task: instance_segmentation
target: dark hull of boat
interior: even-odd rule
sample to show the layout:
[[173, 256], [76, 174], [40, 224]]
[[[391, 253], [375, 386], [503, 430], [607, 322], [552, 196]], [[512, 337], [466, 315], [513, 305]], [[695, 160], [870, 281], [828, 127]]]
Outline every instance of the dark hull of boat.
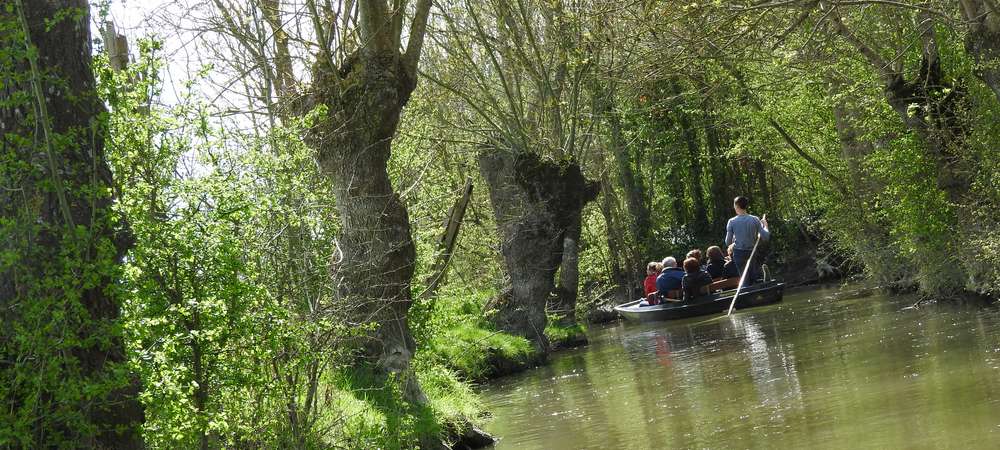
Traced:
[[[635, 301], [620, 305], [614, 308], [623, 319], [639, 322], [669, 320], [726, 312], [736, 291], [730, 290], [700, 297], [689, 303], [668, 303], [652, 306], [638, 307], [639, 301]], [[740, 309], [771, 304], [780, 302], [783, 297], [784, 283], [772, 281], [753, 285], [741, 291], [734, 308]]]

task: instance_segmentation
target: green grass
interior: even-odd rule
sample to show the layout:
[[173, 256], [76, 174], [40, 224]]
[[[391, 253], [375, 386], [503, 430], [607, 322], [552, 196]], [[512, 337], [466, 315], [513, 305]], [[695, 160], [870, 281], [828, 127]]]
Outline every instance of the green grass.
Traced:
[[443, 363], [468, 379], [481, 379], [487, 376], [492, 369], [492, 360], [503, 359], [518, 361], [529, 359], [534, 351], [533, 345], [525, 338], [486, 329], [473, 324], [462, 324], [440, 332], [431, 338], [428, 348]]
[[418, 378], [424, 391], [428, 398], [438, 427], [445, 428], [481, 417], [484, 412], [481, 402], [469, 383], [462, 381], [453, 370], [442, 365], [419, 360], [415, 362]]
[[489, 298], [490, 292], [461, 293], [444, 290], [438, 299], [415, 306], [415, 334], [420, 345], [411, 366], [429, 402], [425, 405], [414, 405], [402, 399], [402, 381], [393, 377], [379, 376], [376, 372], [364, 367], [341, 369], [330, 380], [333, 392], [326, 408], [340, 415], [328, 422], [335, 423], [325, 441], [336, 446], [351, 448], [411, 448], [419, 441], [428, 437], [439, 439], [449, 430], [458, 430], [482, 417], [484, 412], [480, 400], [472, 388], [471, 381], [486, 378], [497, 358], [526, 362], [533, 355], [534, 347], [528, 340], [488, 329], [488, 325], [482, 318], [482, 304]]
[[558, 347], [564, 344], [571, 343], [578, 341], [583, 336], [585, 338], [586, 328], [583, 324], [575, 323], [569, 326], [562, 325], [553, 317], [549, 317], [544, 332], [553, 347]]
[[534, 346], [525, 338], [495, 331], [483, 316], [483, 307], [496, 293], [490, 290], [480, 290], [471, 291], [450, 286], [443, 288], [435, 300], [417, 307], [427, 318], [418, 329], [420, 346], [417, 358], [441, 364], [453, 370], [465, 380], [481, 380], [493, 374], [498, 363], [526, 363], [534, 357]]
[[332, 394], [326, 407], [328, 411], [335, 411], [338, 416], [327, 421], [335, 425], [325, 440], [328, 444], [348, 448], [371, 448], [394, 449], [410, 448], [422, 440], [441, 440], [445, 430], [460, 428], [483, 414], [481, 403], [469, 385], [461, 381], [452, 370], [440, 364], [424, 360], [415, 360], [413, 367], [422, 389], [428, 400], [427, 405], [418, 405], [404, 401], [402, 394], [402, 381], [393, 376], [383, 376], [364, 366], [341, 370], [332, 377]]

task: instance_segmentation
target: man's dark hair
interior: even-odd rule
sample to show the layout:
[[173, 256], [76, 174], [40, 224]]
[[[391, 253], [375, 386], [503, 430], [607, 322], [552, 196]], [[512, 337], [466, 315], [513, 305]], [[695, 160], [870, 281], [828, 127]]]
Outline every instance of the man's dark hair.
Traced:
[[683, 266], [686, 273], [697, 273], [700, 269], [700, 263], [697, 259], [693, 258], [687, 258], [684, 262]]
[[734, 204], [738, 207], [743, 210], [747, 209], [749, 205], [749, 199], [743, 196], [739, 196], [734, 199]]

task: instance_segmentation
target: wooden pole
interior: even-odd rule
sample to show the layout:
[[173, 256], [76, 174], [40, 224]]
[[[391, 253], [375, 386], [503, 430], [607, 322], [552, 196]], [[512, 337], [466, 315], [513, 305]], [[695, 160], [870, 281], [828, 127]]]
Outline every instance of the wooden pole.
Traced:
[[426, 280], [427, 287], [420, 295], [421, 300], [434, 297], [437, 289], [445, 277], [463, 219], [472, 195], [473, 187], [472, 178], [468, 177], [466, 181], [460, 196], [449, 212], [444, 233], [441, 237], [438, 244], [438, 254], [431, 269], [431, 273]]

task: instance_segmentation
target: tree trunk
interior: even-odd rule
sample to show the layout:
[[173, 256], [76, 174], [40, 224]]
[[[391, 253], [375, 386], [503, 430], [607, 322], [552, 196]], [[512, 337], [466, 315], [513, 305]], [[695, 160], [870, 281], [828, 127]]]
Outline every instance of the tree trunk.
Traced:
[[[0, 385], [4, 385], [6, 416], [15, 423], [29, 424], [27, 429], [13, 429], [19, 447], [67, 446], [131, 449], [143, 446], [137, 429], [144, 415], [137, 398], [139, 384], [133, 376], [122, 375], [126, 358], [122, 339], [115, 330], [119, 325], [119, 302], [113, 286], [129, 241], [117, 232], [125, 227], [111, 212], [112, 177], [105, 155], [100, 119], [105, 110], [96, 93], [91, 61], [89, 5], [83, 0], [13, 2], [0, 10], [0, 40], [5, 51], [0, 57], [0, 202], [0, 252], [14, 259], [0, 263], [0, 310], [4, 310], [0, 331]], [[36, 51], [27, 52], [29, 43]]]
[[579, 287], [579, 242], [582, 230], [581, 221], [583, 217], [579, 217], [570, 222], [563, 238], [562, 261], [559, 273], [559, 280], [556, 290], [556, 296], [549, 310], [559, 316], [563, 325], [568, 326], [576, 323], [576, 309]]
[[[306, 140], [315, 151], [323, 172], [330, 177], [342, 226], [339, 241], [340, 258], [332, 264], [332, 270], [341, 300], [355, 309], [357, 322], [373, 323], [377, 327], [364, 347], [365, 355], [383, 373], [409, 373], [410, 362], [415, 351], [415, 343], [408, 325], [407, 314], [412, 302], [410, 286], [415, 260], [415, 248], [412, 240], [407, 209], [393, 189], [386, 168], [401, 112], [417, 82], [395, 49], [382, 52], [367, 48], [351, 57], [340, 70], [316, 69], [309, 105], [324, 106], [328, 113], [306, 133]], [[407, 376], [405, 395], [409, 401], [425, 403], [426, 399], [413, 376]]]
[[[684, 177], [682, 165], [675, 159], [671, 159], [673, 155], [665, 152], [651, 152], [651, 167], [660, 168], [660, 178], [656, 184], [666, 195], [669, 200], [674, 223], [678, 227], [682, 227], [692, 222], [686, 205], [687, 187], [683, 181]], [[642, 269], [641, 276], [644, 276], [646, 270]]]
[[472, 196], [473, 188], [472, 179], [468, 177], [462, 190], [462, 194], [449, 211], [444, 231], [438, 243], [437, 254], [429, 275], [426, 280], [427, 287], [420, 297], [421, 299], [432, 298], [435, 294], [437, 289], [444, 280], [465, 213]]
[[[725, 228], [728, 219], [732, 214], [732, 200], [734, 196], [731, 187], [731, 179], [729, 165], [721, 146], [718, 124], [713, 113], [707, 111], [704, 117], [707, 152], [711, 161], [709, 165], [711, 178], [710, 194], [712, 201], [712, 230], [721, 230]], [[714, 234], [709, 237], [714, 238]]]
[[915, 32], [921, 37], [921, 56], [919, 68], [915, 77], [907, 80], [900, 62], [886, 62], [875, 49], [864, 42], [845, 25], [839, 14], [835, 13], [831, 16], [835, 31], [858, 50], [882, 77], [885, 99], [901, 119], [904, 125], [920, 137], [924, 144], [926, 154], [934, 163], [937, 169], [937, 186], [946, 194], [949, 201], [954, 204], [962, 203], [971, 186], [971, 172], [959, 151], [965, 146], [965, 138], [969, 134], [968, 125], [962, 120], [965, 92], [960, 80], [952, 81], [946, 79], [941, 64], [933, 17], [925, 10], [918, 13], [920, 26]]
[[614, 159], [619, 181], [625, 196], [625, 204], [629, 214], [628, 221], [629, 231], [634, 241], [628, 248], [626, 256], [628, 258], [626, 271], [640, 277], [644, 275], [645, 265], [643, 257], [652, 247], [651, 216], [645, 183], [643, 179], [640, 164], [642, 157], [632, 158], [624, 138], [620, 118], [613, 108], [614, 101], [613, 94], [598, 87], [598, 107], [607, 121], [610, 140], [609, 144]]
[[609, 251], [608, 260], [611, 280], [620, 292], [618, 298], [629, 298], [635, 282], [621, 266], [622, 258], [622, 251], [619, 244], [619, 240], [622, 236], [614, 216], [613, 198], [614, 194], [608, 179], [607, 171], [603, 171], [601, 182], [601, 212], [605, 220], [606, 230], [606, 239]]
[[875, 150], [875, 142], [864, 138], [863, 130], [859, 128], [860, 116], [856, 106], [850, 104], [846, 97], [838, 94], [842, 84], [837, 80], [831, 80], [833, 98], [841, 99], [834, 104], [833, 111], [834, 123], [841, 145], [841, 150], [848, 169], [848, 181], [853, 195], [846, 197], [838, 215], [842, 221], [839, 226], [849, 225], [860, 232], [851, 233], [851, 238], [840, 240], [854, 247], [854, 253], [862, 262], [872, 277], [880, 283], [888, 285], [898, 285], [909, 282], [905, 278], [914, 276], [911, 271], [904, 268], [912, 267], [910, 263], [901, 259], [888, 228], [878, 222], [879, 213], [873, 214], [869, 207], [865, 206], [864, 200], [873, 198], [884, 189], [884, 185], [875, 178], [868, 175], [861, 164], [864, 158]]
[[695, 236], [705, 236], [709, 231], [707, 209], [705, 203], [704, 189], [702, 185], [703, 167], [702, 168], [700, 145], [697, 133], [686, 113], [677, 110], [676, 114], [679, 126], [688, 151], [688, 165], [690, 180], [685, 183], [690, 186], [693, 204], [692, 209], [693, 217], [692, 230]]
[[833, 106], [833, 115], [835, 127], [841, 144], [841, 152], [847, 165], [851, 187], [856, 193], [855, 198], [863, 198], [881, 191], [885, 186], [874, 184], [875, 180], [867, 175], [862, 166], [864, 158], [873, 153], [875, 149], [874, 141], [864, 139], [863, 132], [857, 125], [860, 121], [856, 107], [849, 104], [847, 99], [841, 95], [842, 81], [835, 79], [830, 79], [832, 88], [831, 97], [839, 99]]
[[769, 211], [773, 209], [771, 198], [771, 194], [767, 177], [767, 167], [764, 161], [760, 159], [754, 159], [753, 164], [753, 177], [757, 182], [760, 194], [758, 205], [758, 208], [763, 208], [763, 212]]
[[566, 231], [574, 221], [578, 221], [584, 204], [597, 196], [598, 184], [587, 180], [576, 163], [560, 165], [543, 160], [536, 154], [489, 149], [479, 155], [480, 170], [488, 186], [501, 240], [501, 250], [512, 285], [508, 295], [501, 295], [497, 302], [497, 310], [494, 320], [499, 329], [530, 339], [540, 353], [548, 352], [549, 344], [543, 332], [546, 324], [545, 306], [555, 287], [554, 277], [561, 263]]

